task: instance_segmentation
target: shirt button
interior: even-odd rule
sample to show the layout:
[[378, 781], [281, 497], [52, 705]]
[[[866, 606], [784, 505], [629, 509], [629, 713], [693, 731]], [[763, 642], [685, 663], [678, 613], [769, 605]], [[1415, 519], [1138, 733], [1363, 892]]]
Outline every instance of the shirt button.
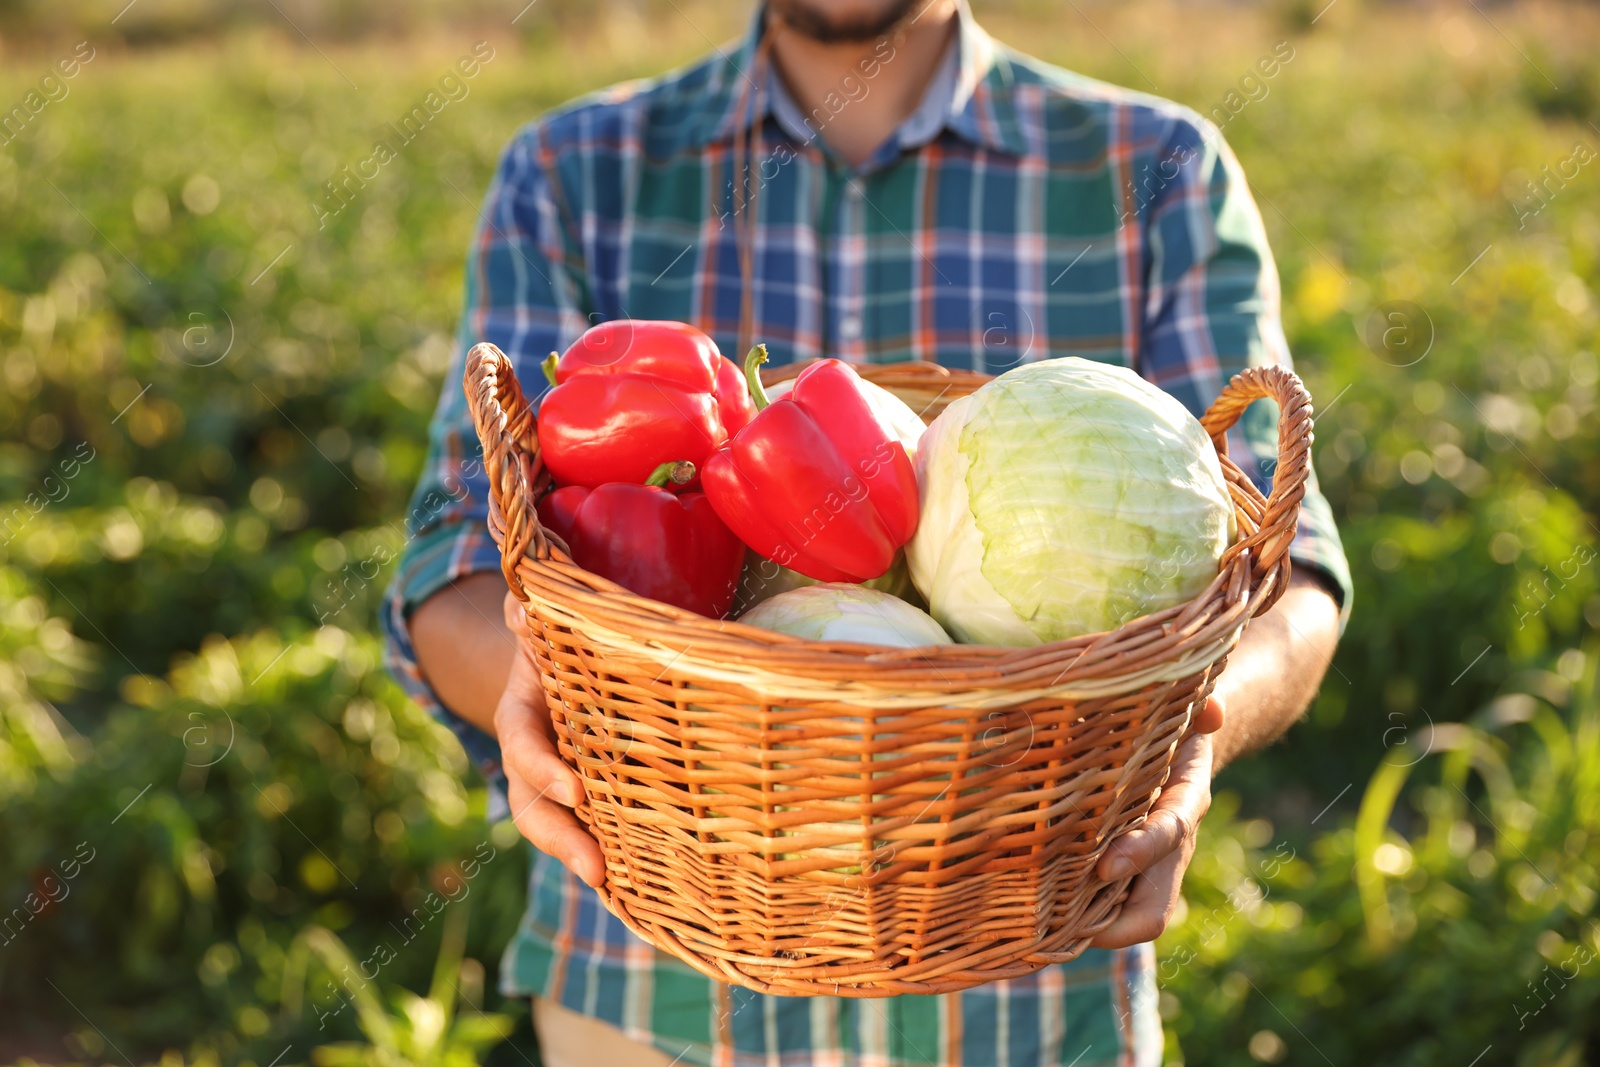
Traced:
[[840, 320], [840, 331], [843, 338], [850, 340], [854, 340], [860, 337], [862, 332], [862, 319], [856, 315], [847, 315]]

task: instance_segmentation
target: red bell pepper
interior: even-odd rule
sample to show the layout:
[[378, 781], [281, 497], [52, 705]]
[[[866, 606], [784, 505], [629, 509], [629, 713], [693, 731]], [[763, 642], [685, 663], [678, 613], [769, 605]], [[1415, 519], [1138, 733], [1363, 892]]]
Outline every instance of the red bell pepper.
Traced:
[[536, 432], [543, 461], [558, 485], [595, 487], [614, 482], [642, 483], [663, 462], [688, 461], [700, 468], [708, 455], [749, 422], [754, 413], [740, 370], [718, 350], [712, 339], [691, 325], [670, 321], [612, 320], [587, 329], [559, 358], [553, 352], [543, 366], [553, 388], [541, 399]]
[[756, 552], [805, 575], [826, 582], [864, 582], [881, 576], [915, 531], [919, 513], [918, 493], [913, 464], [891, 428], [882, 422], [860, 387], [860, 378], [847, 364], [829, 358], [803, 369], [790, 392], [769, 404], [756, 369], [768, 359], [764, 345], [757, 345], [746, 360], [746, 374], [757, 412], [752, 422], [709, 458], [702, 474], [706, 496], [728, 527]]
[[666, 462], [653, 471], [644, 485], [613, 483], [594, 488], [567, 485], [545, 496], [536, 506], [541, 523], [564, 540], [575, 563], [638, 594], [716, 619], [725, 616], [732, 605], [744, 561], [745, 547], [723, 523], [703, 494], [689, 491], [676, 496], [662, 485], [684, 486], [695, 478], [695, 467], [687, 462]]

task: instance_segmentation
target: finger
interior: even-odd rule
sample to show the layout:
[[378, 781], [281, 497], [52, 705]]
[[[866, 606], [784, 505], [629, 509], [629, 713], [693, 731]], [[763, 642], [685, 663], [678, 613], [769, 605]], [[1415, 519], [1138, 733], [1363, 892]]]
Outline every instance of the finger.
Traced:
[[1146, 874], [1135, 879], [1129, 896], [1116, 920], [1094, 939], [1093, 947], [1104, 949], [1121, 948], [1155, 940], [1163, 933], [1176, 910], [1183, 870], [1187, 868], [1188, 856], [1183, 852], [1172, 852]]
[[508, 590], [503, 600], [503, 614], [506, 625], [514, 633], [519, 633], [525, 622], [522, 606], [514, 594]]
[[605, 872], [603, 854], [596, 840], [571, 810], [542, 795], [517, 778], [508, 776], [508, 794], [514, 825], [536, 848], [559, 861], [588, 885], [598, 887], [603, 883]]
[[561, 757], [548, 737], [529, 723], [500, 729], [500, 739], [502, 763], [507, 775], [519, 778], [534, 791], [568, 807], [575, 807], [583, 798], [581, 780]]
[[1213, 693], [1206, 700], [1201, 710], [1194, 715], [1191, 724], [1192, 731], [1201, 734], [1209, 734], [1217, 732], [1224, 724], [1226, 717], [1226, 703], [1224, 698]]
[[1209, 739], [1202, 735], [1189, 738], [1180, 747], [1167, 783], [1153, 808], [1143, 823], [1116, 838], [1099, 861], [1097, 874], [1106, 882], [1151, 869], [1167, 855], [1181, 849], [1191, 849], [1199, 823], [1209, 809], [1210, 802], [1211, 752]]
[[1167, 809], [1159, 809], [1151, 812], [1145, 823], [1118, 838], [1103, 856], [1099, 866], [1099, 873], [1104, 880], [1110, 881], [1151, 870], [1168, 857], [1178, 852], [1193, 837], [1198, 820], [1193, 814]]
[[494, 717], [497, 738], [500, 744], [503, 764], [509, 776], [519, 777], [537, 793], [543, 793], [570, 807], [580, 803], [583, 794], [580, 777], [561, 758], [555, 747], [553, 731], [542, 691], [531, 663], [519, 656], [512, 669]]

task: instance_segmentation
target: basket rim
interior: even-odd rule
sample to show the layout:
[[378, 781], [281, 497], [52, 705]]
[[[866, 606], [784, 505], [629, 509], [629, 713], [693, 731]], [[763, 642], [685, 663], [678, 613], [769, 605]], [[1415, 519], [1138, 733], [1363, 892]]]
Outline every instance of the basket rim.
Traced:
[[[549, 479], [539, 460], [533, 413], [507, 356], [491, 343], [480, 343], [470, 351], [463, 380], [492, 480], [488, 530], [503, 554], [503, 569], [511, 590], [527, 608], [534, 599], [583, 625], [582, 605], [596, 600], [612, 617], [611, 631], [631, 622], [632, 641], [681, 658], [693, 647], [739, 645], [745, 653], [764, 654], [762, 668], [773, 673], [815, 677], [819, 668], [875, 667], [892, 679], [905, 669], [982, 668], [1007, 675], [1039, 658], [1061, 671], [1063, 656], [1082, 660], [1097, 647], [1113, 649], [1129, 637], [1153, 631], [1168, 636], [1204, 629], [1247, 608], [1234, 629], [1272, 605], [1285, 589], [1290, 566], [1286, 547], [1295, 531], [1312, 435], [1310, 396], [1297, 376], [1282, 367], [1253, 368], [1236, 376], [1200, 420], [1211, 439], [1231, 494], [1236, 535], [1219, 562], [1217, 574], [1201, 593], [1177, 605], [1130, 619], [1113, 629], [1027, 646], [959, 644], [903, 648], [855, 642], [818, 642], [725, 619], [713, 619], [642, 596], [574, 564], [559, 538], [539, 524], [532, 502], [547, 489]], [[1224, 435], [1251, 402], [1266, 398], [1280, 403], [1278, 473], [1291, 475], [1266, 498], [1229, 456]], [[885, 386], [933, 378], [976, 387], [995, 376], [914, 360], [887, 364], [851, 364], [862, 377]], [[775, 382], [797, 375], [811, 360], [762, 369], [764, 381]], [[565, 595], [558, 601], [529, 586], [559, 586]], [[808, 663], [789, 663], [788, 652], [809, 658]], [[509, 515], [502, 499], [518, 505]]]

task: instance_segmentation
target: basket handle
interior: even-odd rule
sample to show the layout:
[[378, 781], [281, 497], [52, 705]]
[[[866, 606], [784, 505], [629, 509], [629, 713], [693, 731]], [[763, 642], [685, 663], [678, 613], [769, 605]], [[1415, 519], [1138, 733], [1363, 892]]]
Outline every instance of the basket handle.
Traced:
[[1249, 550], [1257, 578], [1262, 578], [1283, 560], [1296, 533], [1300, 507], [1309, 473], [1311, 444], [1314, 440], [1311, 397], [1296, 373], [1279, 366], [1252, 367], [1235, 375], [1200, 420], [1221, 456], [1228, 455], [1226, 434], [1253, 402], [1263, 398], [1275, 400], [1279, 406], [1277, 462], [1273, 470], [1273, 486], [1258, 528], [1229, 549], [1229, 556]]
[[535, 558], [548, 559], [551, 548], [541, 529], [534, 506], [535, 494], [544, 469], [538, 451], [533, 410], [520, 384], [510, 358], [492, 343], [482, 342], [473, 346], [466, 355], [463, 386], [473, 421], [483, 447], [483, 461], [489, 484], [491, 501], [490, 531], [502, 548], [502, 569], [509, 587], [525, 602], [527, 597], [517, 572], [517, 563], [531, 550]]

